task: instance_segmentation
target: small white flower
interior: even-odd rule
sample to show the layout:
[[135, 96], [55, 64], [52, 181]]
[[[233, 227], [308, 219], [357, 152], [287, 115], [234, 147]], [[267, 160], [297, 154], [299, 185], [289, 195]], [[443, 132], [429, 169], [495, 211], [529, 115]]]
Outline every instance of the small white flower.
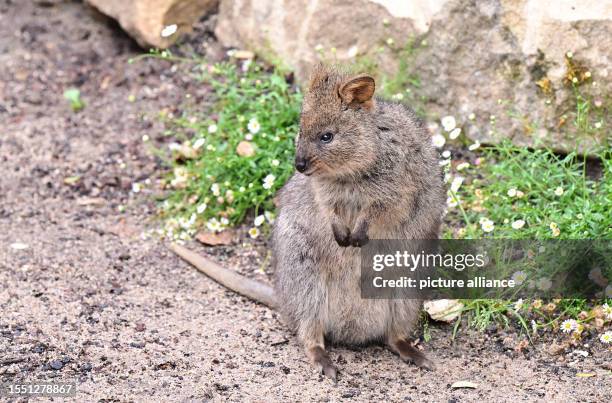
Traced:
[[197, 150], [201, 148], [205, 143], [205, 139], [203, 138], [199, 138], [193, 143], [192, 148], [195, 150]]
[[206, 148], [209, 151], [215, 151], [216, 149], [212, 144], [208, 144]]
[[392, 99], [397, 100], [403, 100], [404, 96], [402, 93], [397, 93], [392, 96]]
[[550, 229], [553, 237], [556, 237], [560, 235], [560, 230], [557, 223], [553, 222], [551, 222], [549, 226]]
[[481, 224], [481, 228], [483, 231], [488, 233], [493, 231], [495, 226], [493, 221], [486, 219]]
[[525, 223], [525, 221], [521, 219], [514, 221], [511, 225], [513, 229], [518, 230], [524, 227]]
[[315, 51], [319, 52], [323, 50], [324, 48], [325, 47], [321, 44], [317, 44], [314, 49], [315, 49]]
[[452, 116], [446, 116], [441, 119], [441, 123], [445, 131], [449, 132], [453, 130], [456, 126], [456, 121], [454, 117]]
[[219, 184], [215, 183], [211, 185], [211, 190], [214, 196], [219, 196], [220, 194], [220, 189]]
[[515, 188], [510, 188], [507, 192], [508, 197], [515, 197], [517, 194], [517, 189]]
[[259, 227], [260, 226], [264, 223], [265, 219], [265, 216], [263, 215], [259, 215], [254, 219], [254, 223], [255, 227]]
[[434, 146], [434, 147], [439, 148], [443, 147], [446, 141], [445, 137], [443, 135], [439, 134], [434, 134], [432, 137], [432, 142]]
[[223, 226], [227, 226], [229, 223], [229, 219], [225, 217], [222, 217], [220, 221]]
[[259, 132], [261, 127], [259, 122], [258, 122], [256, 118], [251, 118], [249, 121], [247, 126], [250, 133], [255, 134]]
[[252, 141], [253, 139], [253, 135], [251, 133], [247, 133], [245, 136], [245, 140], [248, 141]]
[[442, 152], [442, 156], [443, 158], [447, 158], [447, 159], [451, 157], [451, 152], [448, 150], [446, 150]]
[[468, 116], [468, 119], [471, 120], [475, 120], [476, 116], [474, 113], [470, 113]]
[[569, 333], [577, 329], [578, 325], [577, 321], [573, 319], [570, 319], [563, 321], [560, 327], [563, 332], [568, 333]]
[[460, 176], [457, 176], [453, 178], [453, 179], [450, 186], [450, 190], [454, 193], [458, 193], [457, 192], [461, 186], [464, 180], [464, 178]]
[[579, 81], [577, 77], [573, 77], [572, 79], [572, 83], [578, 83], [578, 81]]
[[386, 42], [388, 46], [392, 46], [395, 42], [393, 38], [389, 37], [390, 38], [387, 38]]
[[246, 190], [247, 189], [243, 186], [242, 185], [239, 189], [239, 192], [245, 192]]
[[527, 276], [525, 272], [523, 271], [517, 271], [511, 277], [514, 281], [516, 285], [520, 285], [524, 283], [527, 279]]
[[519, 311], [522, 308], [523, 304], [523, 299], [521, 298], [515, 302], [514, 305], [514, 309], [515, 311]]
[[469, 167], [471, 165], [467, 162], [462, 162], [456, 166], [457, 171], [460, 171], [465, 169]]
[[280, 163], [279, 160], [275, 159], [271, 161], [271, 165], [275, 167], [278, 167]]
[[358, 52], [358, 47], [355, 45], [354, 45], [348, 50], [347, 55], [349, 58], [353, 58], [353, 57], [357, 56]]
[[168, 148], [172, 151], [177, 151], [181, 149], [181, 145], [179, 143], [173, 142], [168, 145]]
[[275, 214], [271, 212], [265, 210], [264, 215], [267, 221], [271, 224], [273, 224], [275, 221]]
[[544, 291], [549, 291], [552, 286], [552, 282], [549, 278], [543, 277], [536, 282], [536, 287], [541, 290]]
[[141, 190], [141, 185], [138, 183], [133, 183], [131, 189], [133, 193], [139, 193]]
[[250, 65], [251, 65], [252, 61], [253, 60], [250, 59], [246, 60], [242, 63], [241, 70], [246, 73], [249, 69]]
[[266, 189], [270, 189], [273, 185], [276, 178], [274, 175], [270, 174], [264, 178], [263, 184], [263, 188]]
[[564, 194], [564, 189], [561, 187], [557, 187], [554, 192], [554, 193], [556, 196], [560, 196]]
[[254, 239], [258, 237], [260, 233], [259, 229], [254, 227], [250, 229], [249, 230], [248, 232], [250, 237]]
[[594, 125], [594, 126], [596, 129], [600, 129], [602, 126], [602, 122], [596, 122]]
[[600, 341], [605, 344], [607, 344], [612, 343], [612, 331], [607, 331], [600, 336]]
[[142, 141], [144, 142], [148, 142], [150, 139], [149, 135], [145, 134], [142, 137]]
[[452, 196], [449, 196], [447, 199], [447, 207], [452, 208], [457, 206], [459, 201], [458, 200], [458, 199]]
[[573, 57], [573, 53], [570, 51], [569, 51], [566, 53], [566, 57], [571, 59]]
[[444, 159], [440, 161], [439, 160], [439, 165], [441, 166], [445, 166], [450, 164], [451, 162], [451, 160], [449, 159]]
[[221, 225], [219, 221], [215, 218], [213, 218], [209, 220], [206, 225], [209, 230], [215, 232], [221, 230]]
[[481, 146], [481, 143], [477, 141], [476, 142], [469, 146], [468, 149], [471, 151], [473, 151], [477, 149]]
[[216, 124], [212, 124], [208, 126], [208, 133], [213, 134], [217, 132], [218, 128]]
[[171, 36], [176, 33], [178, 28], [177, 24], [172, 24], [164, 27], [161, 32], [161, 36], [162, 38], [166, 38]]
[[461, 128], [454, 128], [451, 132], [450, 131], [449, 138], [454, 140], [455, 139], [459, 137], [461, 133]]
[[201, 203], [203, 204], [198, 205], [196, 209], [196, 211], [198, 214], [202, 214], [206, 209], [207, 208], [207, 204], [205, 203]]
[[605, 316], [606, 314], [607, 319], [608, 319], [612, 320], [612, 306], [610, 306], [606, 303], [602, 305], [602, 309]]

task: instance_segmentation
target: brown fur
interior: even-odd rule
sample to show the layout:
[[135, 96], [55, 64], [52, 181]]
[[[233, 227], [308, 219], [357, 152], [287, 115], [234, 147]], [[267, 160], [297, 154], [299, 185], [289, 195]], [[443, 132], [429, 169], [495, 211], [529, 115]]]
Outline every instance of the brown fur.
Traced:
[[[196, 255], [177, 245], [172, 246], [173, 251], [217, 281], [235, 291], [282, 311], [289, 325], [294, 328], [310, 360], [327, 376], [336, 380], [337, 370], [325, 350], [325, 341], [359, 344], [375, 341], [383, 341], [405, 361], [411, 361], [422, 368], [433, 369], [434, 365], [425, 355], [410, 344], [409, 338], [418, 318], [422, 302], [414, 299], [362, 299], [360, 287], [360, 247], [372, 239], [437, 239], [445, 201], [441, 173], [430, 137], [412, 111], [401, 105], [373, 99], [375, 84], [371, 77], [364, 75], [354, 77], [319, 65], [314, 72], [303, 105], [296, 155], [296, 165], [303, 173], [296, 173], [280, 192], [280, 212], [273, 233], [273, 249], [275, 261], [276, 283], [274, 292], [266, 285], [251, 281]], [[331, 142], [321, 143], [323, 133], [334, 133]]]
[[[386, 342], [402, 359], [415, 361], [418, 366], [430, 368], [434, 365], [407, 341], [417, 321], [422, 301], [410, 299], [362, 299], [360, 291], [360, 248], [371, 239], [437, 239], [445, 201], [441, 174], [430, 136], [411, 110], [402, 105], [374, 99], [375, 80], [366, 75], [352, 76], [320, 65], [315, 68], [303, 104], [296, 154], [296, 165], [301, 161], [304, 174], [296, 173], [280, 192], [280, 210], [273, 236], [276, 278], [276, 297], [288, 323], [294, 327], [310, 358], [326, 374], [335, 379], [336, 370], [324, 350], [324, 338], [337, 342], [360, 344], [377, 340]], [[323, 133], [333, 133], [333, 139], [328, 143], [321, 142]]]

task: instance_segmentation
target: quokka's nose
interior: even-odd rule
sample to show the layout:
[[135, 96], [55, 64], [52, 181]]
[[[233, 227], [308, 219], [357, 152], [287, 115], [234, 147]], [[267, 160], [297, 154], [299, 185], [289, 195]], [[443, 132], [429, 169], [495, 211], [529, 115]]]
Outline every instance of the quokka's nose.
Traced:
[[295, 166], [298, 171], [302, 173], [306, 171], [309, 165], [307, 160], [303, 158], [296, 158], [295, 162]]

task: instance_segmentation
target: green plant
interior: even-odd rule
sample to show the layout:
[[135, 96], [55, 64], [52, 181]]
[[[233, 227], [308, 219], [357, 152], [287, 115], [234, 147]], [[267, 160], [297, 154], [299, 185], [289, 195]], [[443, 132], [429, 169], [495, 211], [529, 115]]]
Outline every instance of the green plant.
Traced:
[[81, 110], [85, 107], [85, 104], [81, 98], [81, 95], [79, 90], [75, 88], [72, 88], [65, 90], [63, 95], [65, 99], [69, 101], [71, 107], [74, 112], [77, 112]]
[[[533, 149], [515, 146], [508, 141], [483, 148], [476, 144], [470, 146], [470, 150], [479, 150], [472, 153], [460, 152], [462, 161], [447, 165], [449, 178], [453, 191], [449, 191], [449, 211], [445, 233], [446, 238], [575, 239], [612, 239], [612, 216], [608, 213], [612, 202], [612, 154], [605, 145], [606, 134], [605, 107], [597, 106], [576, 84], [572, 83], [575, 100], [575, 117], [570, 124], [564, 114], [561, 126], [568, 137], [578, 134], [581, 138], [592, 139], [603, 138], [604, 142], [594, 161], [576, 151], [563, 156], [545, 148]], [[601, 315], [601, 309], [610, 310], [611, 300], [562, 299], [551, 301], [513, 301], [494, 299], [464, 300], [463, 319], [455, 322], [455, 333], [462, 322], [481, 330], [493, 323], [509, 326], [513, 317], [527, 335], [541, 329], [572, 329], [569, 336], [578, 341], [584, 329], [593, 326], [594, 320], [611, 321], [612, 315]], [[513, 112], [511, 117], [520, 119], [527, 131], [535, 125]], [[463, 135], [456, 140], [463, 148], [469, 144]]]
[[[463, 230], [454, 234], [462, 237], [475, 238], [486, 236], [516, 239], [520, 238], [543, 239], [551, 238], [570, 239], [593, 238], [612, 238], [612, 216], [608, 213], [612, 202], [612, 154], [608, 150], [600, 155], [601, 167], [601, 177], [597, 179], [588, 178], [586, 160], [575, 152], [562, 157], [546, 149], [532, 150], [515, 146], [508, 142], [484, 149], [479, 156], [480, 164], [468, 167], [460, 174], [466, 177], [465, 183], [457, 190], [458, 208], [451, 210], [450, 216], [456, 223], [461, 222]], [[494, 225], [492, 229], [482, 224], [484, 220]]]
[[[261, 65], [247, 62], [241, 69], [230, 63], [217, 64], [203, 73], [199, 78], [212, 86], [217, 102], [209, 116], [197, 116], [190, 113], [171, 120], [169, 134], [182, 142], [171, 144], [173, 158], [166, 159], [172, 170], [167, 180], [169, 191], [163, 203], [162, 214], [167, 220], [167, 232], [174, 237], [185, 237], [204, 224], [211, 230], [220, 230], [226, 226], [241, 223], [248, 213], [256, 214], [256, 226], [261, 225], [265, 215], [268, 222], [273, 220], [273, 198], [276, 192], [290, 176], [293, 170], [294, 140], [297, 134], [301, 96], [300, 92], [289, 85], [283, 75], [275, 69], [267, 73]], [[258, 230], [254, 227], [251, 235], [256, 237]]]

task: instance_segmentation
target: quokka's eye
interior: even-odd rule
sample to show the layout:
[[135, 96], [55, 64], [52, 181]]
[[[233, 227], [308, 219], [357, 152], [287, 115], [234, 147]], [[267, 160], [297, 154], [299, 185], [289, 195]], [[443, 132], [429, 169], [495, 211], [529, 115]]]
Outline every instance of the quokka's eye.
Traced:
[[321, 135], [320, 140], [323, 143], [330, 143], [333, 139], [334, 135], [330, 132], [326, 132]]

